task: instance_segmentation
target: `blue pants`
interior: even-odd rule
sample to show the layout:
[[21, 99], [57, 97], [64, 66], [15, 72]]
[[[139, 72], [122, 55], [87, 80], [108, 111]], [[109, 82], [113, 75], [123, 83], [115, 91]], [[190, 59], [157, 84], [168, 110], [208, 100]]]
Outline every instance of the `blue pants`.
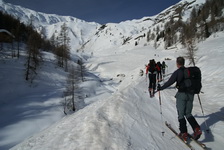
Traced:
[[188, 118], [192, 116], [193, 102], [194, 98], [194, 94], [190, 94], [183, 92], [177, 92], [176, 97], [175, 95], [176, 99], [176, 106], [178, 115], [178, 119], [183, 119], [184, 117]]
[[[193, 130], [193, 131], [198, 127], [200, 128], [199, 124], [197, 122], [193, 116], [192, 117], [193, 102], [194, 98], [194, 94], [191, 94], [183, 92], [177, 92], [176, 96], [176, 106], [178, 115], [179, 127], [181, 133], [183, 133], [187, 132], [186, 120], [187, 119], [187, 120], [190, 124]], [[186, 116], [186, 119], [185, 118]]]

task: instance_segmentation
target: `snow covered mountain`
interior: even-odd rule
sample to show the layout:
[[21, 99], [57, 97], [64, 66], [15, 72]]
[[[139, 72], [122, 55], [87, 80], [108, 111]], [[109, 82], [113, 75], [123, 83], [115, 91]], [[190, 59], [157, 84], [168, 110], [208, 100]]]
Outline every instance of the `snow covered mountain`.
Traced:
[[[94, 84], [90, 82], [86, 82], [83, 84], [89, 84], [94, 91], [89, 91], [89, 96], [85, 98], [85, 102], [89, 105], [70, 116], [65, 117], [61, 120], [44, 130], [30, 137], [21, 143], [12, 148], [12, 150], [35, 150], [44, 149], [49, 150], [53, 149], [58, 150], [64, 149], [69, 150], [83, 150], [87, 149], [98, 150], [104, 149], [115, 150], [171, 150], [189, 150], [172, 132], [164, 126], [164, 121], [169, 121], [178, 132], [178, 125], [175, 101], [174, 96], [176, 92], [174, 86], [161, 92], [161, 97], [162, 103], [160, 108], [158, 93], [154, 98], [150, 98], [147, 91], [148, 83], [146, 76], [139, 76], [139, 70], [144, 68], [144, 63], [153, 58], [160, 62], [166, 58], [172, 59], [166, 61], [168, 66], [167, 74], [171, 73], [176, 69], [175, 60], [177, 56], [183, 55], [184, 49], [176, 51], [156, 50], [150, 46], [134, 48], [130, 46], [128, 51], [118, 55], [114, 54], [102, 53], [100, 57], [98, 55], [90, 59], [87, 64], [94, 74], [104, 80], [98, 81]], [[198, 49], [197, 56], [200, 57], [197, 65], [201, 68], [203, 76], [203, 94], [200, 94], [202, 105], [205, 115], [203, 115], [197, 96], [195, 97], [193, 113], [201, 126], [202, 126], [203, 134], [200, 140], [206, 144], [209, 149], [222, 150], [224, 145], [223, 143], [224, 137], [224, 124], [223, 119], [224, 111], [223, 92], [222, 90], [224, 83], [223, 75], [224, 69], [221, 67], [223, 63], [224, 33], [218, 33], [214, 36], [211, 36], [209, 39], [198, 45]], [[189, 134], [193, 132], [189, 124], [188, 125]], [[201, 150], [196, 144], [194, 149]], [[164, 80], [167, 81], [170, 76], [166, 76]], [[210, 133], [205, 132], [209, 127]], [[114, 50], [121, 51], [120, 47]], [[218, 60], [220, 66], [216, 65]], [[114, 76], [117, 75], [121, 74], [124, 76]], [[108, 79], [113, 76], [113, 80]], [[165, 132], [164, 136], [161, 132]]]
[[[70, 150], [79, 150], [90, 149], [97, 150], [106, 149], [110, 150], [114, 149], [119, 150], [181, 150], [189, 149], [175, 137], [164, 125], [164, 121], [170, 122], [175, 129], [178, 130], [178, 125], [175, 102], [174, 96], [176, 92], [174, 86], [161, 92], [162, 105], [159, 104], [159, 98], [157, 94], [154, 98], [150, 98], [147, 91], [148, 83], [148, 79], [144, 76], [139, 76], [139, 71], [145, 69], [145, 65], [149, 59], [154, 59], [157, 61], [166, 61], [168, 67], [164, 81], [168, 80], [169, 76], [176, 68], [175, 61], [176, 57], [185, 55], [185, 50], [179, 42], [173, 50], [164, 50], [164, 44], [162, 40], [158, 40], [156, 44], [158, 49], [155, 49], [155, 41], [151, 40], [147, 41], [147, 35], [150, 29], [152, 33], [157, 34], [157, 26], [161, 31], [164, 27], [164, 24], [172, 18], [182, 17], [182, 20], [187, 21], [191, 11], [194, 6], [200, 6], [206, 0], [184, 0], [155, 16], [147, 17], [137, 20], [125, 21], [118, 24], [113, 23], [102, 25], [95, 23], [90, 23], [71, 17], [66, 17], [35, 12], [31, 10], [9, 4], [4, 3], [0, 0], [0, 10], [4, 11], [12, 15], [18, 16], [25, 22], [29, 22], [30, 17], [34, 16], [36, 30], [46, 29], [46, 34], [49, 39], [55, 31], [59, 32], [62, 24], [66, 22], [69, 27], [72, 49], [74, 54], [78, 50], [82, 51], [84, 55], [94, 54], [87, 61], [85, 65], [89, 71], [85, 77], [85, 81], [80, 86], [85, 97], [84, 102], [84, 108], [71, 115], [63, 116], [63, 111], [60, 102], [64, 99], [60, 97], [65, 87], [65, 83], [66, 73], [54, 66], [55, 58], [51, 53], [45, 52], [43, 58], [46, 62], [41, 69], [41, 73], [36, 82], [40, 82], [41, 84], [36, 83], [33, 88], [29, 86], [22, 80], [23, 72], [23, 66], [22, 57], [20, 60], [8, 59], [0, 60], [0, 79], [1, 83], [0, 88], [0, 113], [1, 117], [0, 132], [0, 149], [26, 150], [59, 150], [63, 149]], [[203, 78], [203, 94], [200, 94], [205, 115], [202, 114], [201, 106], [197, 98], [195, 98], [193, 114], [199, 122], [203, 130], [203, 134], [200, 140], [206, 144], [209, 149], [222, 150], [224, 146], [224, 117], [224, 104], [223, 100], [224, 70], [222, 67], [224, 55], [223, 32], [216, 32], [207, 39], [197, 45], [198, 49], [196, 54], [197, 62], [197, 66], [201, 67]], [[189, 125], [188, 125], [189, 133], [193, 133]], [[205, 132], [209, 127], [210, 133]], [[165, 132], [164, 136], [161, 132]]]
[[[69, 28], [70, 31], [69, 34], [71, 42], [72, 51], [81, 50], [81, 51], [85, 50], [88, 52], [99, 51], [107, 49], [111, 49], [124, 45], [134, 45], [138, 44], [143, 45], [155, 45], [154, 40], [147, 40], [147, 35], [149, 30], [157, 36], [158, 34], [157, 28], [164, 31], [164, 24], [172, 18], [182, 18], [183, 21], [186, 21], [189, 17], [190, 13], [195, 6], [199, 6], [205, 2], [205, 0], [183, 0], [175, 5], [168, 8], [157, 15], [150, 17], [143, 17], [142, 19], [125, 21], [117, 24], [111, 23], [103, 25], [93, 22], [86, 22], [82, 20], [69, 16], [61, 16], [53, 14], [47, 14], [38, 12], [18, 6], [17, 6], [1, 1], [0, 10], [9, 14], [19, 19], [28, 24], [32, 20], [34, 25], [39, 32], [44, 30], [47, 38], [50, 38], [55, 32], [55, 36], [59, 35], [61, 25], [65, 22]], [[164, 48], [164, 43], [157, 42], [158, 47]]]
[[[102, 26], [97, 31], [95, 35], [86, 43], [85, 43], [81, 49], [85, 49], [90, 50], [97, 52], [105, 51], [106, 48], [110, 53], [116, 47], [124, 46], [124, 50], [126, 51], [125, 46], [128, 45], [137, 46], [135, 45], [143, 46], [150, 45], [155, 47], [155, 42], [158, 48], [164, 49], [164, 41], [154, 41], [155, 37], [159, 35], [159, 32], [164, 30], [164, 25], [172, 19], [177, 20], [179, 19], [185, 22], [189, 19], [191, 11], [194, 7], [198, 7], [205, 3], [205, 0], [184, 0], [168, 8], [157, 15], [149, 17], [143, 17], [142, 19], [125, 21], [117, 24], [110, 23]], [[149, 30], [152, 36], [154, 33], [154, 38], [148, 40]]]
[[69, 29], [69, 34], [71, 41], [71, 47], [72, 51], [76, 51], [78, 47], [87, 41], [95, 32], [98, 27], [100, 27], [100, 24], [93, 22], [86, 22], [77, 18], [69, 16], [61, 16], [54, 14], [47, 14], [39, 12], [34, 11], [20, 6], [13, 5], [9, 3], [6, 3], [1, 0], [0, 3], [0, 10], [15, 17], [15, 18], [19, 18], [20, 20], [26, 24], [30, 23], [32, 19], [32, 23], [33, 25], [39, 32], [44, 31], [45, 31], [45, 36], [50, 39], [54, 33], [56, 37], [60, 33], [61, 27], [65, 22], [66, 24]]

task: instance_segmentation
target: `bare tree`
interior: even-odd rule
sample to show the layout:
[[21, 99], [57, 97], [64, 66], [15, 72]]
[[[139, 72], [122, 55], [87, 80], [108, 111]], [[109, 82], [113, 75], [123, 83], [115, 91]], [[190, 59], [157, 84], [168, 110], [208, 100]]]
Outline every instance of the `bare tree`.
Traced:
[[77, 63], [78, 64], [80, 69], [78, 70], [80, 70], [80, 74], [82, 82], [84, 82], [84, 77], [85, 67], [82, 59], [79, 59]]
[[72, 66], [67, 77], [66, 91], [65, 89], [64, 94], [64, 100], [65, 100], [63, 105], [64, 107], [64, 113], [67, 114], [67, 111], [74, 111], [76, 110], [75, 101], [75, 92], [78, 88], [79, 77], [77, 73], [77, 71], [74, 66]]
[[150, 29], [147, 33], [147, 42], [151, 41], [150, 40], [150, 37], [151, 31]]
[[57, 47], [55, 49], [55, 54], [58, 62], [58, 66], [61, 67], [65, 66], [63, 64], [63, 47], [61, 46]]
[[188, 59], [189, 59], [191, 65], [192, 63], [194, 67], [196, 63], [195, 62], [195, 54], [198, 49], [197, 48], [195, 44], [195, 43], [194, 39], [189, 39], [187, 42], [187, 53], [186, 54]]
[[40, 48], [40, 43], [41, 43], [40, 41], [41, 39], [39, 34], [34, 32], [34, 33], [31, 34], [28, 39], [27, 44], [27, 53], [26, 70], [26, 75], [25, 79], [27, 80], [31, 79], [31, 83], [34, 77], [37, 73], [36, 74], [36, 69], [39, 64], [40, 58], [41, 58], [41, 54], [39, 50]]
[[61, 27], [61, 29], [60, 33], [58, 37], [58, 41], [60, 49], [62, 52], [59, 53], [63, 55], [58, 56], [61, 57], [62, 61], [62, 67], [65, 67], [65, 71], [68, 71], [68, 61], [70, 58], [70, 39], [68, 35], [68, 28], [65, 22]]

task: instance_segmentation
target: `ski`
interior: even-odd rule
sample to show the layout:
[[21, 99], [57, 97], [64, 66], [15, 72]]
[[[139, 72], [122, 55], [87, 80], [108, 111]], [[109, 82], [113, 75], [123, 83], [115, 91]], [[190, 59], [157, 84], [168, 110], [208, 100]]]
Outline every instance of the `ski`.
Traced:
[[188, 134], [189, 138], [200, 146], [205, 150], [207, 149], [206, 145], [203, 143], [199, 141], [194, 139], [192, 135]]
[[178, 134], [171, 126], [171, 124], [168, 124], [167, 120], [165, 123], [165, 124], [178, 138], [189, 148], [192, 150], [196, 150], [187, 142], [187, 144]]

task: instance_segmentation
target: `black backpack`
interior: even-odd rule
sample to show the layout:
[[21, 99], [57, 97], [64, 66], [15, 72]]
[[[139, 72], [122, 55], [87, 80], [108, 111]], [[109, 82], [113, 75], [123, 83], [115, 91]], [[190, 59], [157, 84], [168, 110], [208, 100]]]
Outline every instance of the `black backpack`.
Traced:
[[195, 94], [199, 94], [201, 90], [202, 86], [201, 79], [201, 71], [198, 67], [194, 66], [195, 67], [189, 67], [184, 69], [184, 80], [183, 80], [181, 85], [182, 89], [185, 89], [183, 90], [189, 93]]
[[148, 71], [152, 74], [156, 71], [156, 68], [154, 64], [150, 64], [152, 65], [149, 64], [149, 69]]

